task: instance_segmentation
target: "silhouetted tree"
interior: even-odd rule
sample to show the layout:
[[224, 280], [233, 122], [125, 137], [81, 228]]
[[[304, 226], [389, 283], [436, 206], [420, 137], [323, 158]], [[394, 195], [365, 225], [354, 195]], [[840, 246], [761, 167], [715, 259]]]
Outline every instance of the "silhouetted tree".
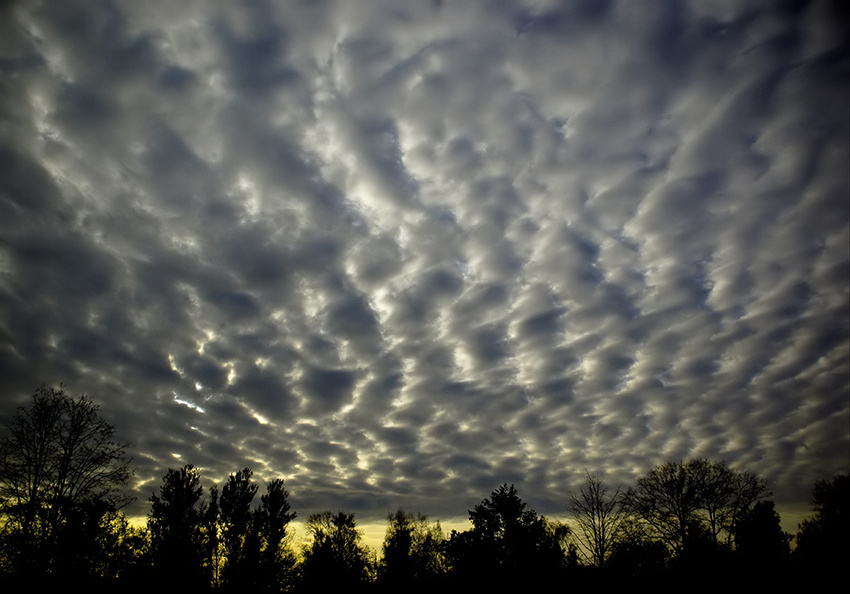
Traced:
[[447, 545], [448, 560], [465, 581], [486, 579], [492, 583], [546, 581], [566, 566], [565, 546], [569, 530], [567, 526], [549, 521], [532, 510], [526, 510], [526, 504], [519, 497], [514, 486], [503, 484], [468, 513], [473, 526], [471, 530], [459, 533], [454, 530]]
[[307, 528], [312, 537], [312, 541], [305, 550], [301, 568], [301, 582], [306, 591], [333, 591], [356, 588], [372, 580], [372, 569], [369, 552], [363, 544], [361, 532], [357, 529], [354, 515], [340, 511], [336, 514], [325, 512], [308, 516]]
[[832, 576], [844, 572], [847, 560], [850, 556], [850, 475], [838, 475], [829, 480], [817, 481], [812, 490], [812, 509], [815, 515], [810, 519], [805, 520], [800, 524], [797, 536], [797, 546], [794, 554], [797, 561], [803, 570]]
[[752, 473], [742, 473], [731, 470], [724, 463], [696, 459], [684, 462], [668, 462], [655, 467], [637, 481], [635, 487], [628, 490], [624, 497], [624, 508], [647, 526], [648, 534], [665, 543], [674, 555], [681, 556], [692, 550], [703, 556], [709, 543], [713, 546], [728, 542], [733, 531], [736, 518], [758, 500], [769, 495], [766, 483]]
[[99, 566], [111, 552], [102, 548], [101, 536], [104, 531], [103, 521], [111, 510], [106, 502], [94, 500], [64, 509], [64, 518], [62, 527], [57, 534], [55, 546], [57, 552], [51, 572], [68, 579], [80, 580], [97, 575]]
[[[54, 388], [43, 386], [36, 389], [29, 407], [20, 407], [0, 441], [0, 519], [2, 526], [4, 559], [9, 569], [44, 575], [57, 573], [79, 565], [81, 555], [95, 551], [99, 518], [119, 508], [127, 500], [119, 496], [119, 489], [125, 485], [131, 473], [125, 444], [114, 441], [115, 428], [100, 417], [99, 407], [85, 396], [75, 399], [66, 394], [64, 387]], [[85, 530], [75, 531], [70, 527], [83, 525]]]
[[740, 512], [734, 531], [735, 554], [739, 561], [741, 566], [751, 572], [757, 572], [763, 574], [768, 571], [775, 573], [776, 569], [787, 563], [790, 558], [790, 544], [791, 536], [782, 530], [779, 516], [775, 509], [774, 501], [764, 500], [758, 502], [751, 508]]
[[260, 558], [260, 584], [264, 587], [274, 590], [279, 590], [283, 586], [291, 585], [293, 568], [295, 564], [294, 554], [289, 545], [287, 530], [290, 522], [296, 518], [296, 513], [291, 511], [291, 506], [288, 500], [289, 494], [285, 488], [283, 479], [275, 479], [267, 485], [267, 492], [261, 496], [261, 504], [257, 514], [263, 540]]
[[600, 475], [587, 473], [585, 485], [577, 495], [571, 493], [570, 500], [571, 516], [577, 527], [576, 541], [586, 560], [600, 568], [605, 566], [618, 537], [623, 518], [621, 510], [620, 487], [610, 494]]
[[101, 528], [99, 532], [99, 550], [101, 554], [97, 561], [96, 573], [104, 578], [125, 585], [140, 583], [150, 572], [150, 540], [149, 535], [145, 527], [133, 526], [121, 512], [110, 511], [100, 518]]
[[696, 483], [696, 479], [681, 462], [668, 462], [654, 468], [638, 480], [636, 486], [627, 492], [625, 500], [629, 510], [645, 522], [660, 539], [676, 552], [680, 552], [687, 539], [687, 529], [690, 521], [701, 507], [701, 487]]
[[208, 503], [202, 507], [201, 520], [201, 531], [205, 536], [203, 540], [204, 549], [202, 555], [209, 569], [210, 578], [212, 587], [220, 587], [222, 583], [223, 549], [220, 524], [220, 497], [217, 484], [213, 484], [210, 488]]
[[54, 574], [59, 578], [86, 585], [89, 590], [99, 585], [105, 591], [109, 584], [126, 586], [134, 584], [148, 575], [150, 569], [147, 534], [143, 528], [133, 527], [122, 513], [111, 509], [99, 502], [87, 502], [73, 508], [67, 515], [58, 545], [63, 554], [58, 556]]
[[447, 570], [444, 549], [446, 538], [439, 523], [432, 525], [428, 522], [427, 517], [421, 514], [415, 514], [399, 509], [394, 513], [388, 514], [388, 524], [383, 546], [383, 558], [381, 568], [381, 581], [385, 584], [396, 588], [407, 587], [414, 583], [422, 584], [444, 574]]
[[668, 549], [664, 543], [651, 537], [647, 532], [644, 524], [632, 518], [626, 517], [622, 521], [607, 564], [608, 570], [615, 576], [627, 583], [637, 580], [656, 584], [659, 577], [666, 569], [668, 557]]
[[151, 552], [156, 579], [167, 588], [208, 588], [212, 579], [212, 567], [206, 553], [209, 549], [205, 518], [207, 507], [202, 500], [203, 488], [200, 483], [200, 471], [190, 464], [177, 470], [169, 468], [163, 479], [159, 496], [152, 494], [148, 527], [151, 537]]
[[243, 588], [247, 586], [252, 579], [256, 578], [259, 567], [259, 537], [256, 533], [258, 527], [252, 511], [251, 504], [259, 487], [252, 482], [252, 471], [248, 467], [231, 475], [223, 487], [219, 501], [220, 524], [224, 551], [224, 564], [222, 574], [222, 580], [225, 585]]
[[703, 514], [705, 522], [700, 522], [716, 542], [731, 543], [738, 518], [756, 502], [770, 494], [766, 482], [755, 474], [748, 471], [734, 471], [722, 462], [716, 462], [703, 459], [696, 459], [685, 463], [688, 471], [694, 475], [697, 483], [701, 485]]

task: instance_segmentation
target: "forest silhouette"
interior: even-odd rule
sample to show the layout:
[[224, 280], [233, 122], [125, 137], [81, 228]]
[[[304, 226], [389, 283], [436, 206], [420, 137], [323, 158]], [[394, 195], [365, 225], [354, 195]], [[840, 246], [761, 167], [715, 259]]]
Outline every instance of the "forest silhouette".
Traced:
[[783, 531], [767, 483], [755, 474], [732, 469], [723, 462], [701, 459], [667, 462], [654, 467], [628, 487], [607, 485], [602, 475], [588, 473], [580, 491], [564, 495], [568, 522], [555, 521], [529, 509], [513, 485], [501, 484], [468, 513], [472, 528], [448, 533], [421, 513], [401, 509], [388, 513], [386, 533], [380, 553], [365, 545], [353, 514], [340, 510], [310, 515], [306, 521], [310, 541], [297, 547], [291, 524], [298, 514], [291, 507], [283, 479], [269, 481], [262, 492], [249, 467], [235, 472], [220, 486], [203, 487], [201, 470], [190, 464], [165, 471], [158, 492], [151, 495], [146, 526], [133, 526], [120, 510], [129, 502], [121, 494], [132, 473], [126, 444], [115, 442], [115, 428], [101, 418], [99, 408], [88, 397], [71, 398], [64, 388], [38, 387], [29, 406], [20, 408], [0, 439], [0, 586], [6, 591], [35, 585], [60, 586], [74, 583], [95, 591], [143, 591], [165, 587], [168, 591], [363, 592], [507, 590], [532, 587], [631, 587], [644, 584], [657, 590], [680, 589], [684, 579], [695, 589], [737, 586], [775, 586], [836, 578], [848, 556], [849, 476], [841, 475], [815, 483], [812, 490], [812, 517], [802, 522], [795, 536]]

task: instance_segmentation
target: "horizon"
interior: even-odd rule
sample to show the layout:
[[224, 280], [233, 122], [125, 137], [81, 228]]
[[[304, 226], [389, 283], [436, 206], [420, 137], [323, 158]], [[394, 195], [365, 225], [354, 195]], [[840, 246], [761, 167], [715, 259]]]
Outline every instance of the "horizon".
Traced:
[[[373, 549], [380, 559], [387, 526], [386, 516], [399, 509], [418, 514], [422, 510], [398, 508], [387, 509], [382, 522], [373, 517], [367, 517], [365, 521], [355, 513], [357, 528], [361, 531], [364, 543]], [[781, 529], [794, 537], [797, 533], [801, 522], [814, 516], [811, 503], [782, 507], [777, 504], [776, 510], [780, 517]], [[289, 523], [288, 533], [297, 551], [310, 544], [310, 537], [306, 530], [306, 516], [302, 516], [294, 504], [292, 510], [299, 515]], [[465, 514], [443, 517], [434, 517], [424, 514], [430, 523], [439, 522], [444, 533], [448, 537], [453, 529], [462, 532], [473, 527], [468, 515], [469, 509]], [[568, 502], [569, 494], [564, 496], [564, 508], [561, 513], [544, 514], [548, 519], [568, 524], [571, 529], [575, 528]], [[205, 501], [209, 496], [209, 487], [213, 485], [221, 486], [226, 480], [212, 482], [203, 478], [203, 469], [200, 468]], [[138, 527], [146, 526], [148, 516], [127, 517], [131, 524]], [[518, 488], [518, 493], [529, 509], [536, 509], [533, 504], [533, 493], [530, 498]], [[265, 483], [256, 481], [260, 488], [252, 504], [252, 508], [257, 508]], [[333, 512], [342, 511], [351, 513], [352, 510], [336, 509], [321, 510]], [[490, 495], [488, 491], [476, 504]], [[774, 501], [773, 494], [764, 499]], [[791, 544], [792, 550], [797, 544], [792, 539]], [[618, 485], [607, 485], [615, 489]], [[825, 476], [823, 480], [832, 479]], [[290, 503], [293, 494], [290, 492]]]

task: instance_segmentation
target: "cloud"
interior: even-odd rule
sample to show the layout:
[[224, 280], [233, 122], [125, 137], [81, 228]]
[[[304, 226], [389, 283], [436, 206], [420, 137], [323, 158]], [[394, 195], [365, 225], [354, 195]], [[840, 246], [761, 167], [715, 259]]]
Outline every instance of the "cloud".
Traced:
[[136, 451], [138, 512], [168, 466], [194, 462], [211, 481], [250, 465], [262, 480], [284, 476], [300, 514], [340, 507], [374, 519], [401, 505], [436, 516], [457, 516], [503, 481], [515, 482], [539, 512], [557, 514], [589, 468], [626, 484], [660, 461], [691, 456], [718, 458], [769, 477], [779, 499], [804, 502], [808, 484], [847, 467], [848, 254], [847, 36], [828, 3], [681, 2], [642, 6], [627, 2], [325, 3], [185, 3], [167, 6], [79, 1], [56, 6], [35, 2], [6, 3], [0, 54], [0, 382], [7, 416], [42, 381], [90, 393]]

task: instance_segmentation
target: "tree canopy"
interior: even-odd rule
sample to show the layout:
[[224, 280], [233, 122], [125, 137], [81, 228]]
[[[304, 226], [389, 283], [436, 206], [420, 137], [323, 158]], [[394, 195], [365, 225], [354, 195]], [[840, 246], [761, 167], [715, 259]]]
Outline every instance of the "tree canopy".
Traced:
[[844, 474], [835, 476], [828, 480], [817, 481], [813, 487], [811, 505], [814, 515], [800, 524], [797, 536], [797, 547], [795, 554], [802, 567], [811, 571], [838, 573], [850, 554], [850, 475]]
[[307, 521], [307, 528], [313, 540], [305, 549], [302, 570], [302, 581], [313, 591], [356, 587], [371, 580], [372, 568], [368, 551], [362, 542], [362, 534], [358, 528], [353, 514], [340, 511], [336, 513], [328, 511], [310, 515]]
[[382, 581], [397, 587], [414, 582], [422, 582], [434, 579], [446, 573], [448, 569], [444, 552], [446, 538], [439, 523], [430, 524], [426, 516], [399, 509], [395, 512], [387, 515], [387, 528], [383, 546], [383, 562], [381, 568]]
[[469, 518], [473, 525], [471, 530], [460, 533], [453, 531], [447, 547], [450, 563], [468, 578], [475, 575], [485, 576], [494, 581], [526, 581], [542, 579], [558, 572], [566, 562], [564, 547], [565, 541], [570, 531], [566, 525], [551, 521], [535, 512], [520, 498], [514, 485], [503, 484], [469, 512]]
[[63, 544], [68, 541], [63, 532], [82, 522], [97, 525], [105, 514], [121, 507], [126, 501], [120, 490], [127, 482], [131, 474], [127, 445], [115, 440], [115, 428], [100, 416], [100, 408], [86, 396], [75, 398], [68, 395], [63, 386], [57, 388], [41, 386], [36, 389], [29, 407], [20, 407], [0, 442], [0, 514], [5, 535], [5, 562], [43, 573], [55, 572]]
[[752, 473], [732, 470], [725, 463], [699, 459], [667, 462], [655, 467], [637, 480], [635, 486], [629, 489], [624, 496], [624, 509], [643, 523], [652, 536], [664, 543], [678, 557], [710, 540], [716, 543], [731, 541], [735, 523], [741, 512], [769, 494], [766, 482]]
[[178, 469], [169, 469], [163, 479], [159, 495], [153, 494], [150, 499], [151, 507], [148, 522], [155, 573], [162, 582], [178, 587], [196, 587], [210, 582], [213, 571], [212, 564], [205, 554], [210, 550], [209, 540], [212, 535], [206, 528], [205, 516], [210, 510], [203, 500], [203, 488], [200, 482], [200, 470], [190, 464]]

